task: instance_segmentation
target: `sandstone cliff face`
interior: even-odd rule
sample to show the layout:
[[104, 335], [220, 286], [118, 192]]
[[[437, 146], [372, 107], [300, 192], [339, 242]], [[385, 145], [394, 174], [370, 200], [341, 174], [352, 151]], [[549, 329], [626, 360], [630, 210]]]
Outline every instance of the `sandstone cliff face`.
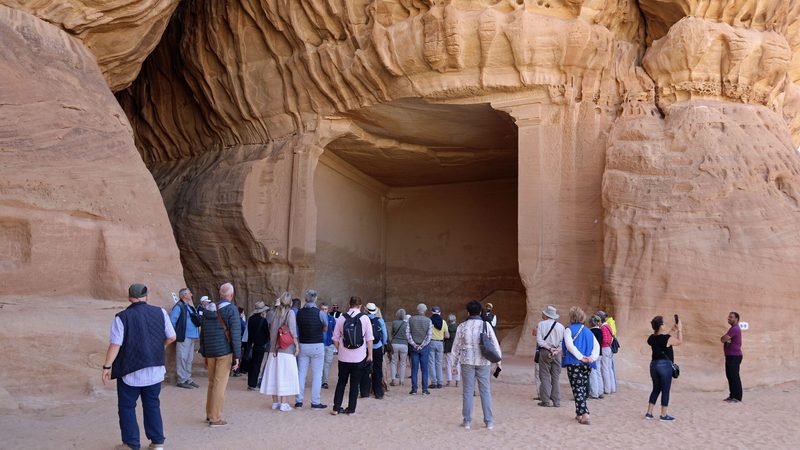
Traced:
[[71, 35], [77, 37], [94, 56], [110, 88], [114, 91], [123, 89], [130, 85], [137, 76], [142, 63], [159, 41], [179, 0], [118, 1], [110, 2], [85, 0], [3, 0], [0, 3], [14, 9], [26, 12], [62, 29]]
[[[343, 303], [349, 294], [367, 295], [390, 315], [397, 307], [439, 303], [456, 312], [471, 297], [493, 301], [501, 317], [504, 346], [526, 355], [533, 351], [531, 331], [544, 305], [608, 309], [617, 317], [626, 350], [619, 365], [635, 378], [647, 361], [642, 342], [652, 315], [680, 312], [686, 325], [690, 368], [722, 357], [715, 339], [723, 333], [726, 312], [737, 309], [750, 324], [745, 351], [766, 349], [766, 344], [787, 339], [782, 330], [797, 330], [787, 318], [797, 310], [791, 271], [800, 255], [794, 233], [799, 219], [796, 192], [800, 130], [800, 3], [780, 0], [349, 0], [186, 2], [177, 7], [166, 30], [133, 84], [124, 90], [153, 46], [177, 2], [116, 3], [90, 15], [77, 3], [43, 1], [13, 3], [78, 36], [93, 53], [133, 126], [137, 148], [160, 189], [177, 241], [187, 282], [199, 294], [213, 294], [221, 281], [233, 280], [242, 306], [292, 290], [324, 286], [323, 298]], [[19, 245], [29, 233], [23, 224], [9, 222], [6, 233], [16, 261], [28, 258]], [[786, 369], [758, 375], [767, 382], [785, 380], [796, 368], [797, 345], [789, 349]], [[126, 196], [130, 205], [150, 201], [152, 193]], [[494, 190], [495, 203], [473, 190], [477, 185]], [[517, 223], [516, 242], [509, 238], [509, 223]], [[696, 385], [711, 386], [702, 376], [692, 376]], [[56, 78], [47, 88], [71, 83]], [[14, 129], [10, 136], [38, 134]], [[72, 197], [62, 204], [82, 204]]]
[[135, 150], [131, 128], [98, 69], [95, 61], [78, 40], [26, 13], [0, 6], [0, 32], [2, 36], [0, 86], [0, 242], [2, 248], [0, 297], [9, 299], [32, 297], [62, 297], [125, 298], [127, 285], [137, 280], [148, 283], [154, 295], [163, 297], [183, 282], [177, 250], [157, 187]]

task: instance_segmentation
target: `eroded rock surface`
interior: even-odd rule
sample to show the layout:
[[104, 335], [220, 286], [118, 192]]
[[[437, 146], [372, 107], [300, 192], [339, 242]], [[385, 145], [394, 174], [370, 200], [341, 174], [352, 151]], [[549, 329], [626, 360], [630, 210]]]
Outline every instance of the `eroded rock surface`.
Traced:
[[177, 249], [157, 186], [136, 152], [131, 129], [123, 112], [108, 89], [94, 59], [78, 40], [55, 27], [21, 11], [0, 7], [0, 61], [4, 62], [0, 76], [0, 243], [2, 247], [0, 297], [7, 299], [29, 299], [47, 297], [81, 297], [123, 299], [130, 283], [140, 281], [149, 285], [155, 298], [165, 299], [183, 280]]
[[123, 89], [130, 85], [137, 76], [143, 62], [158, 43], [179, 0], [116, 1], [66, 0], [2, 0], [0, 3], [14, 9], [27, 12], [49, 23], [61, 28], [68, 33], [80, 39], [97, 61], [109, 87], [114, 91]]

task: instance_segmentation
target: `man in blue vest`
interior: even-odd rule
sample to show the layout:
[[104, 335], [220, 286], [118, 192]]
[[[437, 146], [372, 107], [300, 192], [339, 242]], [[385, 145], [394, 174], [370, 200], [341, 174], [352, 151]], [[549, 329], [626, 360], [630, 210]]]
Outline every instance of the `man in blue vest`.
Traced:
[[124, 310], [116, 315], [111, 327], [110, 341], [102, 371], [102, 380], [105, 385], [111, 379], [117, 379], [118, 409], [122, 443], [117, 449], [140, 449], [140, 438], [135, 408], [137, 400], [141, 396], [146, 437], [151, 440], [150, 449], [163, 449], [164, 436], [159, 397], [162, 383], [166, 374], [164, 347], [176, 339], [175, 331], [165, 310], [161, 308], [147, 304], [147, 286], [138, 283], [130, 286], [128, 292], [130, 305]]
[[176, 333], [176, 357], [177, 387], [189, 389], [201, 387], [191, 378], [191, 373], [193, 358], [195, 351], [195, 342], [199, 337], [199, 326], [202, 319], [193, 306], [192, 297], [192, 292], [187, 288], [182, 288], [179, 292], [179, 299], [172, 309], [170, 315], [170, 319]]
[[297, 358], [300, 391], [296, 397], [295, 409], [303, 406], [306, 377], [310, 365], [312, 374], [311, 387], [311, 409], [326, 409], [327, 405], [321, 403], [320, 392], [322, 381], [325, 352], [324, 345], [324, 335], [328, 328], [328, 315], [315, 306], [318, 295], [316, 290], [311, 289], [305, 292], [305, 304], [296, 316], [300, 349]]

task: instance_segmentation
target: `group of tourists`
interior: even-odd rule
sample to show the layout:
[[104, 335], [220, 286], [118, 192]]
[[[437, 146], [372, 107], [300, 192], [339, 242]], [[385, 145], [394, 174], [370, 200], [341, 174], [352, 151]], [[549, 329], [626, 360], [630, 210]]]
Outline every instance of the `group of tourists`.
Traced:
[[[330, 370], [334, 357], [338, 358], [338, 374], [330, 415], [356, 414], [358, 398], [384, 398], [386, 388], [405, 385], [407, 361], [411, 361], [410, 395], [430, 395], [430, 390], [462, 383], [462, 427], [471, 428], [474, 397], [480, 396], [485, 428], [494, 428], [490, 376], [500, 374], [502, 354], [495, 331], [497, 320], [492, 304], [472, 300], [466, 305], [467, 319], [458, 325], [452, 312], [444, 322], [440, 307], [434, 306], [429, 317], [427, 305], [420, 303], [412, 316], [403, 309], [396, 310], [395, 319], [387, 324], [379, 308], [355, 295], [349, 299], [346, 312], [319, 300], [316, 290], [306, 290], [303, 304], [286, 291], [270, 306], [258, 301], [251, 315], [245, 318], [233, 302], [234, 286], [227, 282], [219, 288], [219, 302], [212, 302], [204, 296], [196, 309], [189, 289], [181, 289], [170, 313], [161, 308], [147, 304], [148, 290], [144, 284], [132, 284], [128, 291], [129, 306], [115, 316], [102, 374], [103, 383], [117, 379], [119, 421], [123, 443], [118, 448], [140, 448], [139, 428], [136, 419], [135, 403], [141, 396], [146, 437], [152, 449], [163, 449], [164, 435], [158, 398], [165, 375], [164, 346], [176, 341], [177, 386], [188, 390], [201, 387], [192, 377], [192, 363], [196, 340], [208, 372], [206, 419], [209, 427], [222, 427], [225, 392], [230, 375], [246, 371], [248, 389], [271, 397], [272, 409], [285, 412], [304, 407], [307, 377], [311, 378], [310, 410], [329, 409], [321, 400], [321, 389], [328, 389]], [[617, 391], [614, 355], [619, 348], [615, 320], [602, 310], [589, 317], [578, 306], [570, 309], [568, 326], [561, 325], [555, 306], [546, 306], [534, 332], [537, 343], [535, 362], [538, 406], [560, 407], [559, 379], [564, 367], [574, 397], [577, 423], [590, 425], [587, 399], [601, 399]], [[682, 343], [682, 326], [676, 314], [674, 326], [668, 327], [660, 315], [652, 319], [653, 334], [646, 340], [652, 349], [651, 375], [653, 386], [645, 418], [652, 419], [656, 401], [661, 397], [661, 421], [675, 420], [667, 412], [671, 382], [678, 370], [672, 349]], [[740, 402], [743, 394], [738, 370], [742, 360], [739, 315], [732, 311], [727, 319], [731, 329], [720, 339], [724, 346], [730, 393], [725, 402]]]

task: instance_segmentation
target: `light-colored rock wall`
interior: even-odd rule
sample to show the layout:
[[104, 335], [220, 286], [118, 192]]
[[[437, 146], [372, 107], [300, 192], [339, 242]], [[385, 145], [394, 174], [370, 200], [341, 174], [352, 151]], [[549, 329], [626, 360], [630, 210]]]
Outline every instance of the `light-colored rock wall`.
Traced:
[[386, 303], [391, 306], [390, 312], [401, 306], [412, 313], [417, 303], [440, 306], [445, 314], [453, 312], [461, 319], [466, 318], [465, 305], [470, 299], [492, 301], [501, 320], [499, 324], [504, 331], [523, 324], [527, 309], [523, 287], [519, 277], [517, 254], [517, 181], [503, 180], [391, 189], [387, 205]]
[[50, 25], [23, 12], [0, 7], [0, 32], [2, 36], [0, 84], [0, 244], [2, 248], [0, 297], [9, 298], [74, 296], [111, 299], [125, 298], [127, 286], [136, 280], [148, 284], [155, 298], [168, 299], [170, 291], [181, 287], [183, 280], [177, 249], [157, 186], [136, 152], [131, 128], [101, 75], [93, 58], [77, 39]]
[[115, 314], [126, 306], [127, 286], [135, 281], [149, 285], [151, 304], [171, 305], [169, 293], [185, 286], [178, 251], [159, 191], [136, 150], [130, 125], [108, 87], [94, 59], [79, 40], [29, 14], [0, 6], [0, 201], [0, 339], [4, 347], [4, 362], [0, 367], [0, 409], [36, 411], [56, 406], [62, 401], [82, 401], [101, 390], [99, 374], [107, 344], [109, 326]]
[[317, 208], [317, 216], [314, 288], [318, 290], [323, 299], [336, 303], [344, 309], [352, 295], [360, 295], [365, 302], [374, 302], [380, 306], [384, 305], [385, 288], [386, 222], [385, 199], [388, 189], [326, 151], [317, 167], [314, 177], [314, 186]]

